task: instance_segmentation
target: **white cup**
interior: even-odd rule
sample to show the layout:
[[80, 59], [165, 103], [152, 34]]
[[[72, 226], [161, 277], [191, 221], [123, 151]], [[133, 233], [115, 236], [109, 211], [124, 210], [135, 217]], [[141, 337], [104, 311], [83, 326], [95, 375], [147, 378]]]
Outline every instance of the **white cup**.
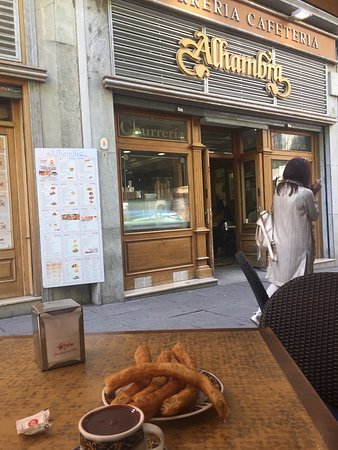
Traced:
[[144, 414], [140, 409], [131, 405], [124, 404], [122, 405], [112, 405], [99, 407], [86, 413], [79, 421], [80, 445], [80, 450], [116, 450], [123, 448], [133, 450], [143, 450], [148, 449], [147, 443], [149, 434], [157, 436], [158, 445], [154, 447], [155, 443], [151, 448], [157, 450], [164, 450], [164, 436], [162, 431], [158, 426], [148, 423], [144, 423]]

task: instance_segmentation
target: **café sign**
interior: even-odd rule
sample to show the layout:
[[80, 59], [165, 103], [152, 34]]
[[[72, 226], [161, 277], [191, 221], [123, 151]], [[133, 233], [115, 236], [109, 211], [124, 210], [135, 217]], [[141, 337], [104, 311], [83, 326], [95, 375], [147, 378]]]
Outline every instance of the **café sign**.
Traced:
[[161, 119], [156, 116], [138, 115], [132, 115], [125, 113], [120, 113], [118, 120], [118, 132], [121, 137], [135, 138], [140, 139], [140, 138], [179, 141], [187, 141], [186, 130], [186, 122], [183, 120]]
[[[195, 31], [194, 34], [195, 39], [187, 38], [182, 38], [179, 42], [180, 47], [176, 54], [176, 59], [178, 66], [183, 73], [189, 76], [201, 78], [210, 77], [210, 72], [209, 67], [228, 73], [251, 77], [257, 79], [267, 81], [265, 88], [268, 93], [276, 98], [283, 99], [287, 98], [291, 92], [291, 84], [287, 77], [283, 76], [281, 65], [273, 63], [272, 51], [258, 51], [255, 57], [251, 57], [228, 52], [228, 44], [226, 40], [219, 37], [212, 37], [210, 41], [208, 36], [201, 31]], [[191, 69], [191, 62], [195, 63]]]
[[304, 24], [278, 14], [259, 8], [259, 5], [255, 5], [248, 3], [244, 3], [234, 0], [147, 0], [149, 2], [156, 4], [160, 4], [178, 12], [183, 12], [233, 29], [237, 32], [239, 30], [245, 33], [255, 35], [281, 45], [288, 46], [307, 53], [332, 61], [336, 61], [336, 41], [334, 36], [316, 29], [309, 28]]

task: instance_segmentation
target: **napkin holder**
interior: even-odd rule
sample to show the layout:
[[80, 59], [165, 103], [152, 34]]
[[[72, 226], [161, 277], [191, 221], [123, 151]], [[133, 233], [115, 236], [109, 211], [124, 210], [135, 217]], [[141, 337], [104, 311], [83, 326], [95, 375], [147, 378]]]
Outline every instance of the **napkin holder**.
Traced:
[[84, 327], [83, 324], [83, 311], [80, 305], [72, 299], [64, 299], [56, 301], [39, 303], [32, 306], [33, 337], [35, 350], [35, 358], [38, 365], [42, 371], [86, 361], [85, 360]]

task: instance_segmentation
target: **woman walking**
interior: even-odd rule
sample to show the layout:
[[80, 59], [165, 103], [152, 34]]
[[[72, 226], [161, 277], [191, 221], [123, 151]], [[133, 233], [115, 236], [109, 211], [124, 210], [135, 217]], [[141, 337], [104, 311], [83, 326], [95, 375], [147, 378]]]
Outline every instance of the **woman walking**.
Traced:
[[[318, 179], [311, 185], [311, 165], [305, 158], [293, 158], [287, 163], [283, 173], [283, 179], [277, 184], [273, 202], [274, 234], [275, 248], [277, 256], [277, 262], [270, 259], [266, 278], [271, 283], [266, 291], [270, 297], [278, 288], [291, 279], [307, 274], [313, 273], [313, 266], [315, 255], [315, 246], [312, 222], [317, 220], [319, 216], [318, 206], [315, 196], [322, 187]], [[251, 318], [257, 325], [261, 314], [259, 309]]]

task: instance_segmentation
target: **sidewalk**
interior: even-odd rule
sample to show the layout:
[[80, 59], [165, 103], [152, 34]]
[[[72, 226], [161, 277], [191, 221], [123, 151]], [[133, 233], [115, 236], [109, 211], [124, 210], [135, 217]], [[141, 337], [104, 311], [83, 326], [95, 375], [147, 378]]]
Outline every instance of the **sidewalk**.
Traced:
[[[209, 287], [163, 294], [99, 306], [95, 305], [83, 305], [85, 332], [122, 331], [165, 329], [236, 327], [250, 327], [254, 326], [250, 319], [257, 306], [254, 296], [240, 268], [236, 265], [231, 265], [216, 268], [216, 275], [219, 284]], [[0, 320], [0, 335], [9, 335], [32, 334], [32, 324], [31, 315], [24, 315]], [[264, 278], [266, 272], [258, 271], [259, 275]]]
[[[217, 268], [215, 274], [219, 284], [208, 287], [164, 294], [131, 300], [99, 306], [95, 305], [83, 305], [85, 332], [123, 331], [164, 329], [253, 327], [256, 326], [250, 321], [250, 317], [257, 308], [257, 303], [249, 285], [239, 266], [235, 265], [231, 265]], [[32, 334], [32, 324], [31, 315], [24, 315], [0, 320], [0, 335], [9, 335]], [[256, 270], [266, 288], [268, 284], [264, 280], [266, 271]], [[337, 268], [331, 268], [330, 271], [337, 271]]]

